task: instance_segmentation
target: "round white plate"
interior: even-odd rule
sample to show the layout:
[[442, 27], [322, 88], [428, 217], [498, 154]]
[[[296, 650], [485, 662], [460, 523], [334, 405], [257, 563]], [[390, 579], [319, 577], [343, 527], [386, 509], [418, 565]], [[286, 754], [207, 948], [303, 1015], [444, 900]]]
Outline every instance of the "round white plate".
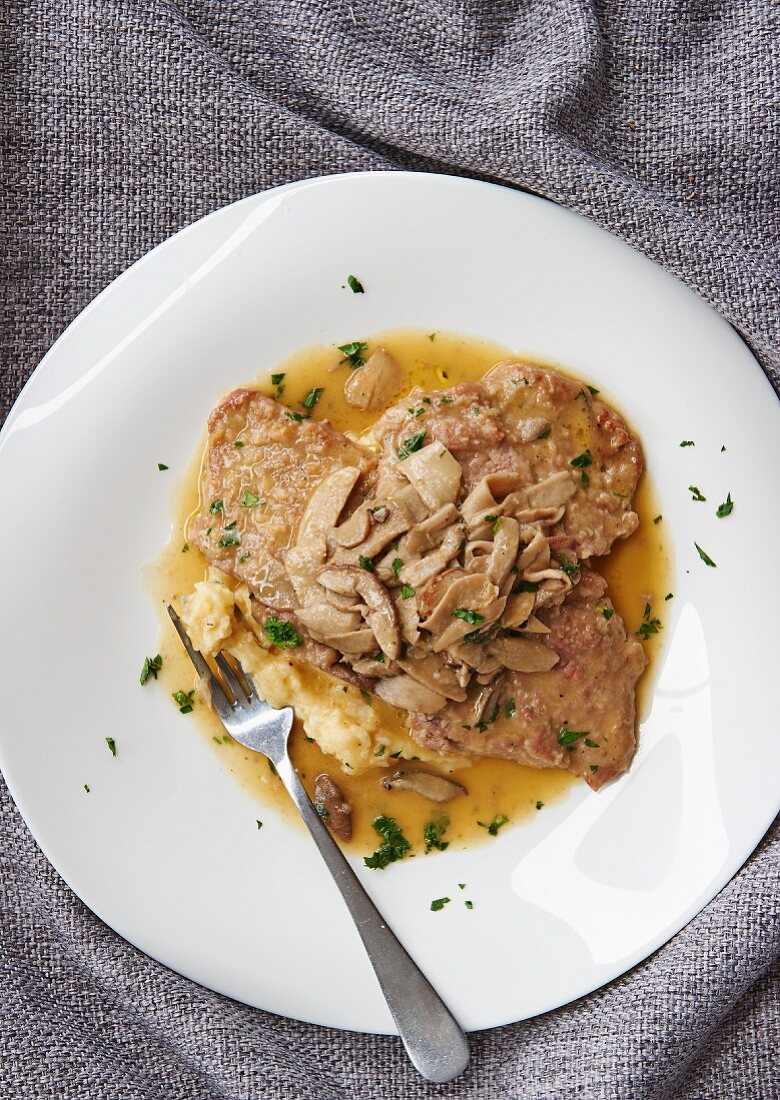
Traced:
[[[371, 895], [466, 1028], [479, 1029], [514, 1021], [568, 1002], [627, 970], [669, 938], [712, 898], [746, 859], [778, 811], [780, 740], [776, 735], [778, 586], [772, 582], [780, 424], [772, 388], [735, 332], [685, 286], [596, 226], [544, 200], [490, 185], [452, 178], [399, 173], [341, 176], [300, 183], [246, 199], [191, 226], [142, 259], [98, 297], [50, 350], [6, 421], [0, 440], [0, 491], [6, 522], [0, 573], [0, 763], [15, 800], [45, 854], [82, 900], [125, 938], [167, 966], [215, 990], [276, 1013], [343, 1028], [390, 1033], [395, 1030], [350, 920], [311, 842], [270, 815], [258, 833], [256, 806], [159, 691], [138, 687], [139, 662], [152, 649], [159, 625], [140, 573], [167, 538], [171, 479], [187, 465], [207, 414], [221, 394], [306, 344], [337, 343], [398, 325], [472, 333], [560, 362], [613, 393], [641, 433], [676, 555], [675, 598], [663, 608], [665, 648], [631, 774], [596, 796], [580, 786], [565, 800], [477, 849], [410, 861], [379, 873], [357, 868]], [[466, 881], [475, 909], [456, 904], [431, 914], [430, 899], [459, 893], [456, 883]], [[730, 490], [736, 505], [729, 519], [716, 519], [714, 508]], [[349, 272], [364, 280], [364, 296], [341, 289]], [[697, 556], [694, 539], [718, 562], [710, 569]], [[700, 485], [708, 502], [693, 503], [687, 485]], [[105, 749], [106, 734], [121, 745], [117, 760]]]

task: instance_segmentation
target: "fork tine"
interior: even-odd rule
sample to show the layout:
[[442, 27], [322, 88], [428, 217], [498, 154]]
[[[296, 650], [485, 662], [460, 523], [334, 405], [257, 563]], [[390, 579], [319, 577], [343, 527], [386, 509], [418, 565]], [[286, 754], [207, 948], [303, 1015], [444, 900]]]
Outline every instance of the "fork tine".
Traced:
[[213, 696], [217, 696], [215, 702], [220, 703], [229, 708], [230, 704], [218, 680], [213, 674], [207, 663], [199, 651], [193, 646], [180, 618], [171, 605], [167, 605], [167, 611], [185, 649], [199, 675], [208, 679]]
[[222, 675], [236, 702], [244, 705], [247, 701], [246, 694], [239, 680], [222, 652], [215, 654], [215, 661], [219, 668]]

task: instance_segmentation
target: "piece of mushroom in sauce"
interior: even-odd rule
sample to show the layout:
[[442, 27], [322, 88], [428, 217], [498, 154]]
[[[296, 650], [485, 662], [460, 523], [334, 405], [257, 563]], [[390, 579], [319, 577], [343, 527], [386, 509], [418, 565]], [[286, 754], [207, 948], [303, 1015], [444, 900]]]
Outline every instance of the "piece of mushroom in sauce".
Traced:
[[316, 811], [322, 818], [325, 824], [332, 833], [344, 841], [349, 841], [352, 836], [352, 807], [336, 784], [327, 773], [322, 773], [315, 778], [314, 793], [314, 802]]
[[439, 803], [447, 802], [466, 793], [465, 787], [455, 781], [443, 776], [430, 772], [419, 770], [400, 770], [390, 776], [386, 776], [380, 781], [383, 788], [387, 790], [410, 790], [429, 800]]

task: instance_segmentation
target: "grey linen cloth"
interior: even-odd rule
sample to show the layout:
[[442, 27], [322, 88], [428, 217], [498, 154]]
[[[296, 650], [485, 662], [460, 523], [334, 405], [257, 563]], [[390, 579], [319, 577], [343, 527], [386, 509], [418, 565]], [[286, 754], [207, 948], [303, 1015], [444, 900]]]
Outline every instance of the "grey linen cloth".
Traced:
[[[6, 164], [2, 192], [4, 264], [2, 415], [51, 342], [103, 286], [165, 236], [223, 204], [282, 182], [329, 172], [405, 168], [478, 176], [531, 190], [590, 217], [664, 265], [711, 302], [745, 337], [775, 383], [780, 376], [780, 241], [777, 158], [780, 145], [780, 8], [770, 0], [332, 0], [228, 0], [192, 4], [53, 0], [0, 6]], [[0, 1096], [11, 1098], [261, 1098], [570, 1098], [763, 1098], [779, 1096], [780, 999], [778, 995], [780, 830], [775, 826], [744, 869], [696, 919], [645, 963], [591, 996], [541, 1018], [474, 1036], [472, 1070], [450, 1086], [430, 1087], [409, 1068], [398, 1039], [339, 1033], [254, 1011], [187, 982], [134, 950], [88, 911], [49, 868], [4, 789], [1, 801]]]

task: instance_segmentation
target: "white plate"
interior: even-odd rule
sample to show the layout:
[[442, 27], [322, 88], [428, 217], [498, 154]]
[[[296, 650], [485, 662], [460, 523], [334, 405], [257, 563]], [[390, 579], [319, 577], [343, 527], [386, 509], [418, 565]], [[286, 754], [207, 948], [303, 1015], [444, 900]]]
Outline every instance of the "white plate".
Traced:
[[[169, 478], [156, 473], [158, 459], [183, 471], [209, 409], [223, 392], [307, 343], [337, 343], [396, 325], [469, 332], [558, 361], [614, 393], [640, 431], [676, 552], [675, 598], [664, 610], [666, 645], [638, 756], [629, 775], [597, 796], [582, 789], [486, 846], [359, 874], [384, 913], [467, 1029], [511, 1022], [568, 1002], [627, 970], [674, 934], [726, 883], [755, 846], [778, 810], [778, 701], [775, 479], [780, 463], [780, 425], [773, 391], [745, 346], [725, 322], [675, 279], [591, 223], [541, 199], [477, 182], [402, 173], [328, 177], [255, 196], [211, 215], [151, 252], [100, 295], [52, 348], [13, 409], [0, 440], [0, 493], [7, 527], [1, 550], [0, 764], [15, 799], [44, 853], [84, 902], [131, 943], [182, 974], [249, 1004], [320, 1024], [377, 1032], [395, 1030], [346, 911], [308, 839], [271, 817], [258, 834], [256, 806], [159, 691], [138, 689], [138, 665], [157, 637], [157, 621], [139, 572], [167, 538]], [[429, 899], [450, 893], [461, 880], [476, 904], [429, 912]], [[361, 297], [341, 290], [350, 271], [371, 290]], [[734, 515], [719, 521], [713, 511], [731, 490]], [[694, 539], [718, 562], [714, 570], [698, 559]], [[708, 503], [692, 504], [688, 484], [701, 485]], [[106, 734], [122, 746], [116, 761], [105, 748]]]

